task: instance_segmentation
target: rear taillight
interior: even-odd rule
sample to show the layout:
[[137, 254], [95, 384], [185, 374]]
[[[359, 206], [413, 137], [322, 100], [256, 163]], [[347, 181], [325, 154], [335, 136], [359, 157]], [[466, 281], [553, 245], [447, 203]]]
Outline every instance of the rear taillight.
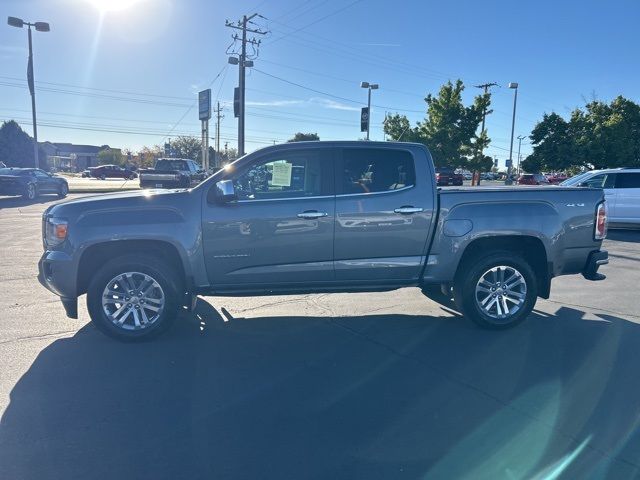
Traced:
[[606, 202], [602, 202], [597, 205], [596, 211], [595, 223], [594, 240], [603, 240], [606, 238], [608, 227], [607, 209]]

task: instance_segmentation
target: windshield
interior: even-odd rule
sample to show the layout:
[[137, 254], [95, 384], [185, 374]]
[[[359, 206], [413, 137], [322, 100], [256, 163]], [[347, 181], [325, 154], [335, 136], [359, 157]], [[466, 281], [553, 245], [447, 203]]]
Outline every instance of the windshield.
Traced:
[[577, 175], [566, 180], [560, 183], [561, 186], [572, 186], [578, 184], [589, 176], [595, 172], [584, 172], [584, 173]]

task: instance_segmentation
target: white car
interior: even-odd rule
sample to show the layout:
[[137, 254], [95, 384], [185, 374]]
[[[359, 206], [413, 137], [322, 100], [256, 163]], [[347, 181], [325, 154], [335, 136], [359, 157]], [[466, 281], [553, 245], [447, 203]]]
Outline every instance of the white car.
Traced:
[[571, 186], [603, 188], [608, 207], [609, 222], [616, 224], [640, 226], [640, 168], [619, 168], [617, 169], [597, 170], [586, 172], [568, 179], [559, 185], [564, 186]]

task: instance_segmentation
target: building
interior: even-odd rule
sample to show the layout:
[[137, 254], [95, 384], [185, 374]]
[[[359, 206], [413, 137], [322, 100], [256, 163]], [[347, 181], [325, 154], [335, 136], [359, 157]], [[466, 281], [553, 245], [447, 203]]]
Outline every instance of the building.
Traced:
[[88, 145], [77, 145], [69, 143], [57, 143], [56, 142], [39, 142], [40, 150], [46, 154], [47, 164], [50, 169], [56, 171], [63, 171], [78, 172], [97, 165], [97, 156], [100, 151], [111, 148], [107, 145], [98, 146]]

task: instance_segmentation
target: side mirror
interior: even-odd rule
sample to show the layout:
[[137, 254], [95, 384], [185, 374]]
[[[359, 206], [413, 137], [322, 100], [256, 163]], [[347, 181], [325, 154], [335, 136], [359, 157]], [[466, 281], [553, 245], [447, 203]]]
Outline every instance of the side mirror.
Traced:
[[216, 195], [218, 200], [223, 203], [227, 203], [232, 202], [237, 200], [237, 197], [232, 180], [222, 180], [216, 183]]

